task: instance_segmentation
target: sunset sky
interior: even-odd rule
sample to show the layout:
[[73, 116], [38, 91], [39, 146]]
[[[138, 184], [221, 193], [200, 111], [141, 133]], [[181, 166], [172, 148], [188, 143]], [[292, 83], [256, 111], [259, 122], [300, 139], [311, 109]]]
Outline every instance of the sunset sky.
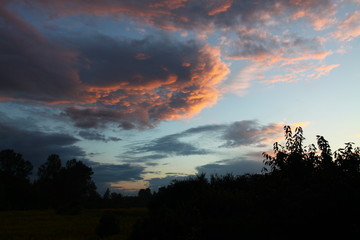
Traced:
[[283, 125], [303, 126], [307, 144], [316, 143], [316, 135], [323, 135], [334, 151], [351, 141], [360, 147], [360, 0], [30, 0], [0, 0], [0, 149], [12, 148], [34, 164], [34, 172], [53, 153], [58, 154], [64, 162], [74, 158], [83, 161], [95, 171], [93, 177], [101, 193], [107, 188], [127, 194], [135, 194], [139, 189], [149, 187], [154, 190], [172, 180], [201, 172], [223, 174], [230, 172], [237, 174], [261, 172], [263, 151], [271, 151], [273, 142], [283, 141]]

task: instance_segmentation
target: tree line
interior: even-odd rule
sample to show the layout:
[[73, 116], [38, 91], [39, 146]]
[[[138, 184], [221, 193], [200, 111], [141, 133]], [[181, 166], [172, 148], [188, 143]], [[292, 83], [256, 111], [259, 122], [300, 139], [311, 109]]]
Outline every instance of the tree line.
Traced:
[[149, 216], [138, 222], [132, 235], [131, 240], [147, 239], [156, 240], [174, 239], [194, 239], [198, 240], [225, 239], [239, 239], [243, 237], [284, 237], [291, 238], [303, 236], [333, 236], [351, 237], [360, 233], [360, 173], [359, 169], [360, 159], [360, 149], [354, 147], [352, 143], [346, 143], [345, 147], [333, 152], [327, 140], [321, 136], [317, 136], [317, 145], [304, 146], [303, 130], [299, 126], [293, 133], [289, 126], [284, 126], [285, 144], [274, 143], [274, 154], [263, 153], [265, 166], [261, 174], [253, 174], [234, 175], [230, 173], [222, 176], [215, 175], [209, 176], [202, 174], [183, 180], [174, 181], [154, 194], [149, 204]]
[[147, 202], [147, 197], [143, 193], [145, 189], [139, 192], [139, 197], [123, 196], [121, 193], [111, 192], [108, 188], [102, 197], [97, 191], [97, 187], [92, 178], [93, 170], [83, 162], [75, 159], [69, 160], [63, 165], [59, 155], [53, 154], [48, 157], [45, 163], [38, 168], [36, 180], [31, 181], [30, 177], [33, 170], [33, 166], [30, 162], [23, 159], [22, 155], [11, 149], [5, 149], [0, 152], [0, 210], [48, 209], [55, 209], [58, 213], [71, 214], [76, 214], [83, 208], [112, 208], [132, 206], [145, 206]]

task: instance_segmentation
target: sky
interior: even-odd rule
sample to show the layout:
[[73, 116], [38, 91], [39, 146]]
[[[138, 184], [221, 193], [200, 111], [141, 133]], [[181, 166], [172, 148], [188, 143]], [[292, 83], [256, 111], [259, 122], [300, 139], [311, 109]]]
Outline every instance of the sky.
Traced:
[[262, 152], [271, 152], [274, 141], [283, 142], [283, 127], [288, 124], [294, 129], [300, 125], [304, 130], [305, 144], [316, 144], [316, 135], [324, 136], [334, 152], [348, 142], [360, 145], [360, 112], [358, 106], [360, 98], [360, 0], [127, 0], [0, 0], [0, 149], [13, 149], [34, 165], [34, 175], [50, 154], [58, 154], [63, 162], [74, 158], [83, 161], [94, 170], [93, 178], [101, 194], [106, 188], [128, 195], [137, 194], [138, 190], [148, 187], [155, 191], [173, 180], [201, 173], [209, 175], [260, 173], [263, 166]]

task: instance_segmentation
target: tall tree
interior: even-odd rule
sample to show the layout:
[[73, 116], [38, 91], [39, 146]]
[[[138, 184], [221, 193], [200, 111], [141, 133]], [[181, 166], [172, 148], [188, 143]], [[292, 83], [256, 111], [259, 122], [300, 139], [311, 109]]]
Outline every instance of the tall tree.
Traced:
[[62, 168], [59, 174], [59, 180], [60, 184], [58, 190], [61, 195], [60, 198], [62, 207], [75, 206], [83, 206], [88, 200], [99, 197], [96, 191], [96, 186], [91, 177], [93, 174], [92, 168], [87, 166], [81, 161], [75, 160], [77, 159], [73, 159], [66, 162], [66, 166]]
[[45, 163], [39, 167], [38, 172], [38, 174], [39, 180], [43, 181], [47, 181], [55, 179], [59, 175], [61, 168], [61, 160], [59, 156], [60, 155], [53, 154], [51, 155], [50, 155]]
[[37, 195], [38, 199], [37, 200], [39, 207], [54, 207], [58, 205], [61, 198], [59, 189], [62, 183], [60, 177], [60, 173], [62, 168], [62, 164], [59, 155], [53, 154], [48, 157], [47, 161], [38, 168], [38, 179], [36, 183]]

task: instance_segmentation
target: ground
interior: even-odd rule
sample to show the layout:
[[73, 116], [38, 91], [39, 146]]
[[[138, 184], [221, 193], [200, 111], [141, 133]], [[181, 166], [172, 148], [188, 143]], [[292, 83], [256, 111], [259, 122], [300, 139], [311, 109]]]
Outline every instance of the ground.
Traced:
[[58, 215], [52, 210], [47, 210], [11, 211], [6, 211], [0, 212], [0, 239], [3, 240], [95, 240], [99, 239], [95, 232], [96, 227], [103, 212], [106, 211], [110, 211], [114, 212], [118, 219], [120, 227], [120, 233], [116, 235], [105, 238], [109, 240], [115, 239], [120, 240], [127, 239], [132, 230], [134, 224], [136, 220], [146, 215], [147, 210], [142, 208], [132, 208], [130, 209], [90, 209], [84, 210], [78, 215]]

